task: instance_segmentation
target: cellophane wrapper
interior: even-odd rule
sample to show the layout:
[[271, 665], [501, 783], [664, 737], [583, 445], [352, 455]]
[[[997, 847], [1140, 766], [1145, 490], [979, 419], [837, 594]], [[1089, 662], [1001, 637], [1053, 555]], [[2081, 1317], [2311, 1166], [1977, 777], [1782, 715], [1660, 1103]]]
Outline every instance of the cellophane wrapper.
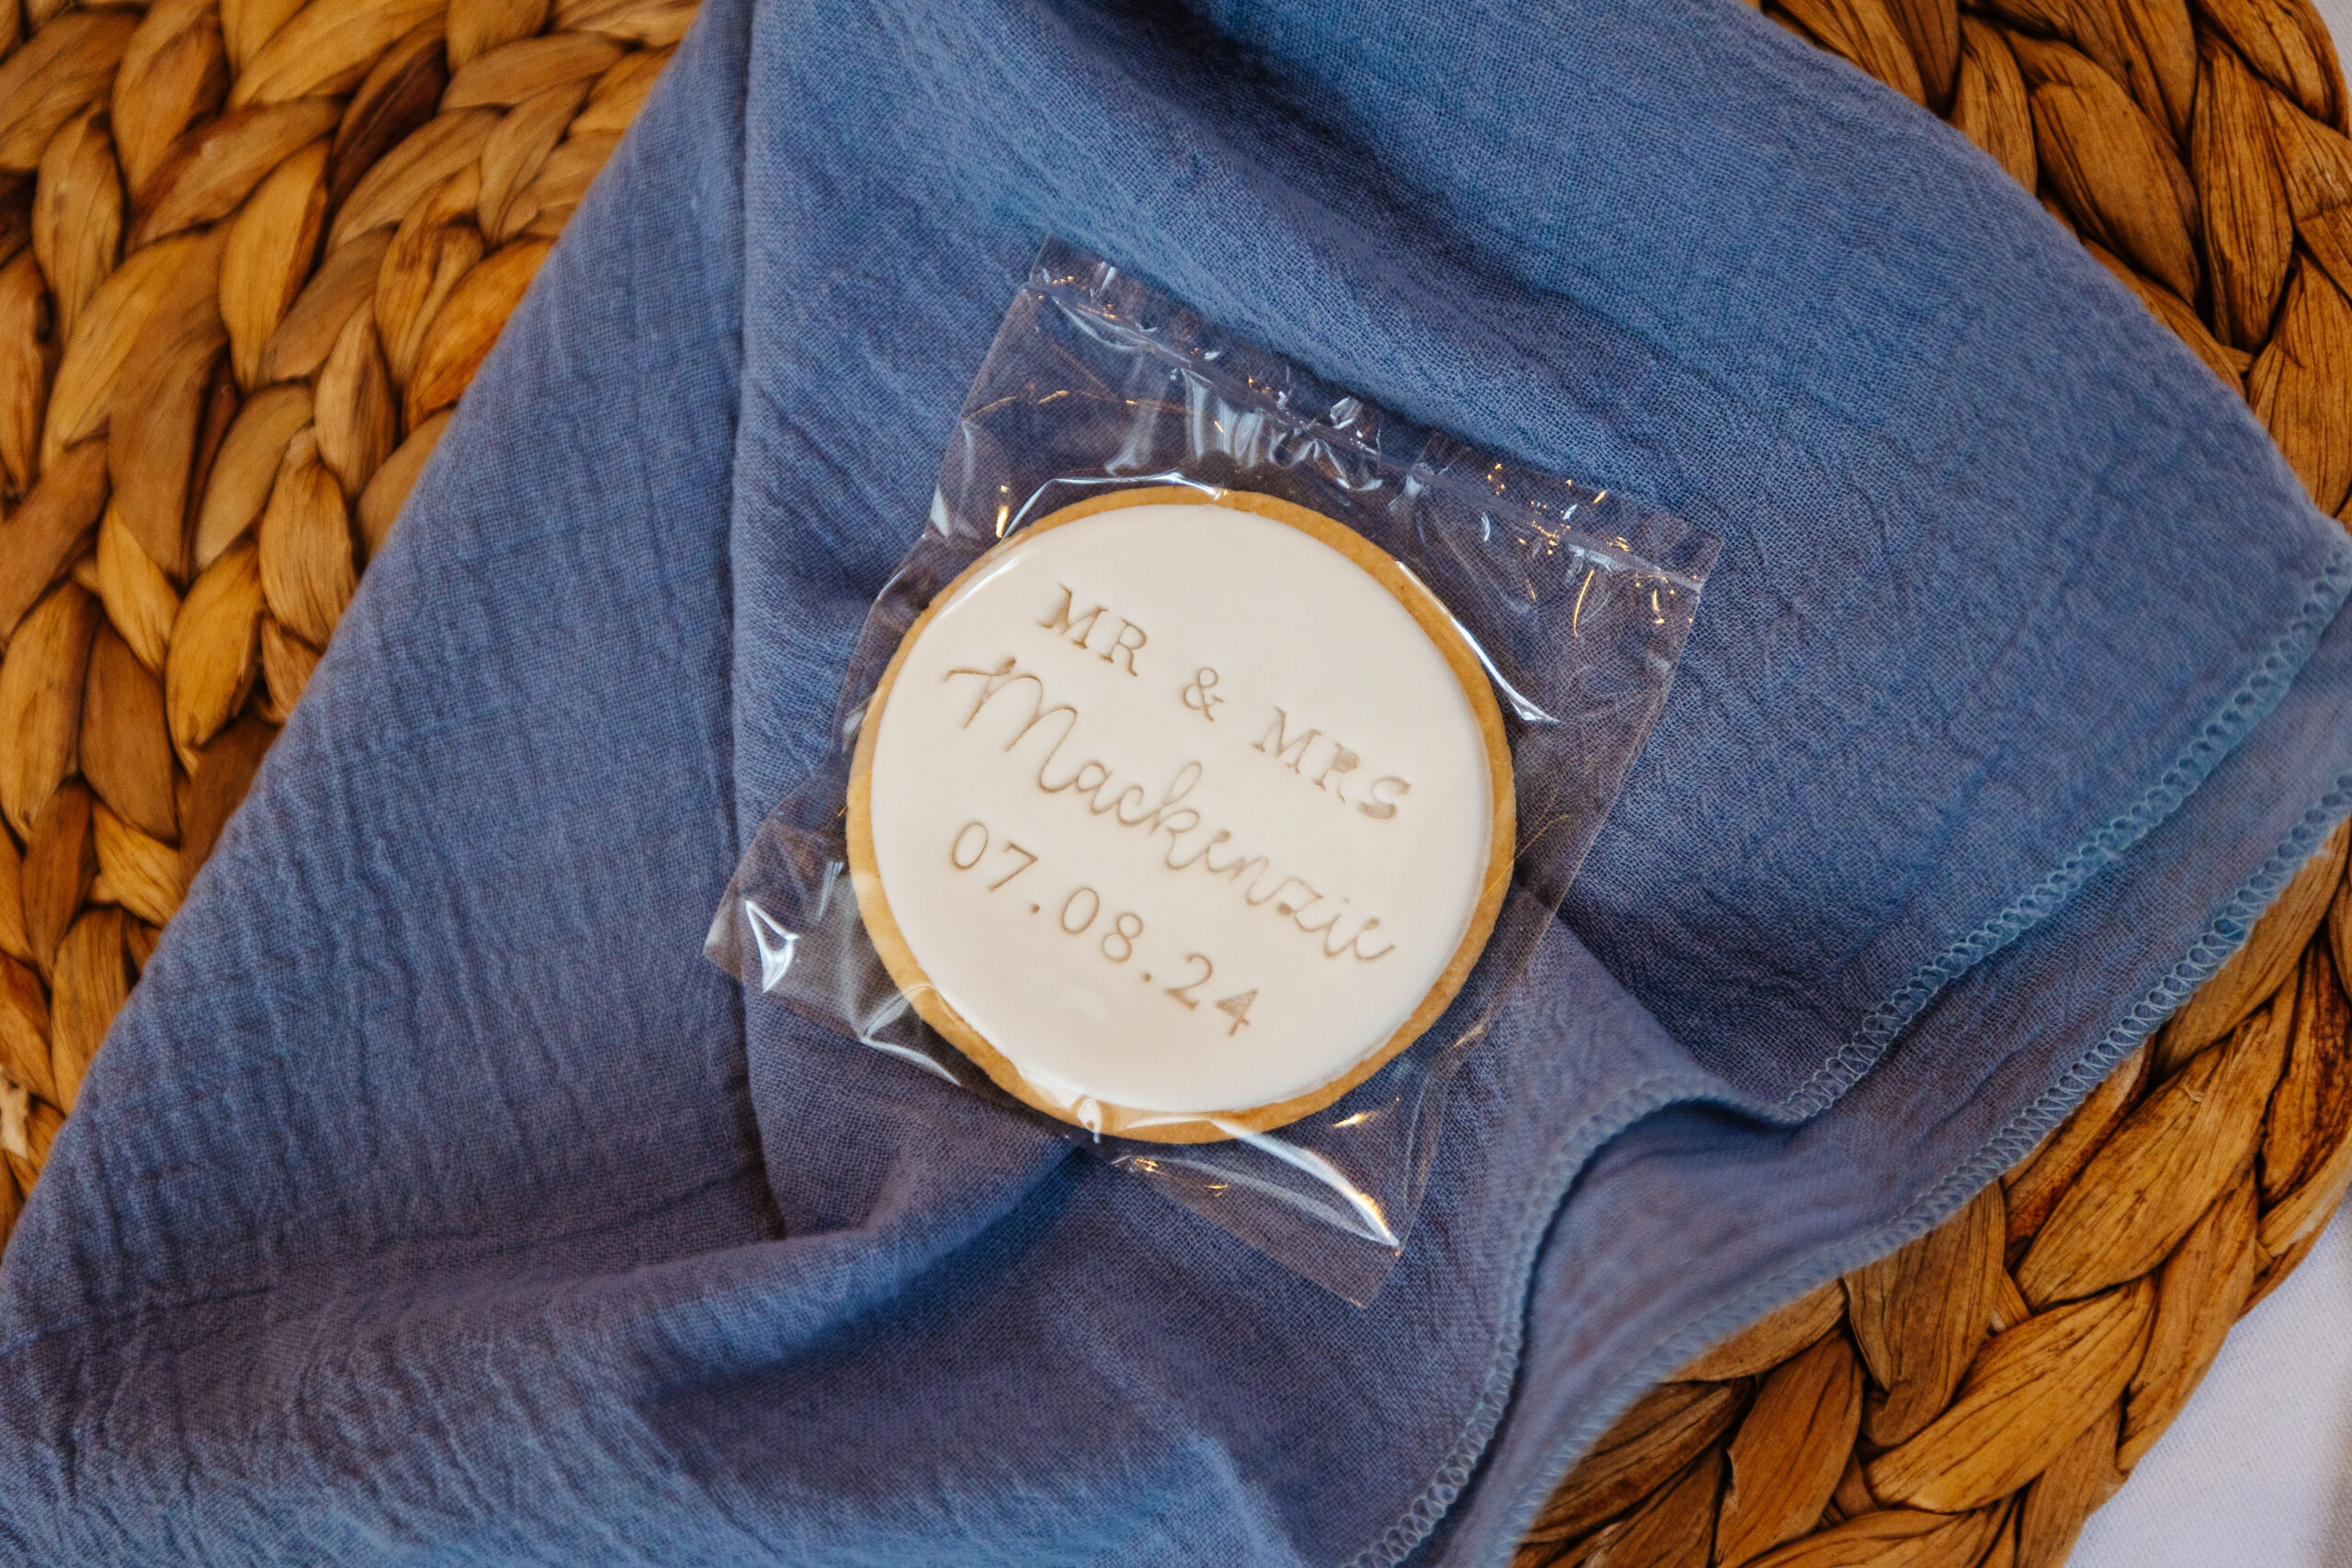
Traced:
[[[840, 1032], [845, 1049], [873, 1049], [1055, 1129], [1095, 1157], [1355, 1303], [1368, 1304], [1408, 1240], [1445, 1125], [1449, 1087], [1526, 968], [1661, 708], [1719, 542], [1662, 511], [1568, 477], [1539, 471], [1403, 419], [1230, 333], [1105, 260], [1055, 241], [1040, 253], [974, 380], [944, 457], [927, 519], [907, 521], [911, 547], [875, 600], [848, 662], [824, 761], [779, 801], [749, 843], [715, 918], [707, 952], [763, 1003], [787, 1007]], [[1268, 493], [1335, 519], [1374, 543], [1442, 600], [1491, 680], [1511, 752], [1518, 831], [1511, 885], [1483, 953], [1449, 1008], [1419, 1040], [1333, 1104], [1277, 1129], [1203, 1144], [1148, 1143], [1091, 1133], [1019, 1104], [930, 1027], [885, 968], [861, 919], [848, 863], [845, 795], [860, 727], [890, 658], [923, 609], [986, 550], [1071, 502], [1109, 491], [1168, 485]]]

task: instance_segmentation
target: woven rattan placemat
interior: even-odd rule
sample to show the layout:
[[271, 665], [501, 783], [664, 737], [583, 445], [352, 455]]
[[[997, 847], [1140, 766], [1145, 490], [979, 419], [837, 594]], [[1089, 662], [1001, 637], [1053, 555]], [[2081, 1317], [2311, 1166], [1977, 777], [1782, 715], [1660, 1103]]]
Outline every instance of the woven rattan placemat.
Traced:
[[[461, 391], [694, 14], [693, 0], [159, 0], [139, 6], [0, 0], [0, 1235], [15, 1215], [113, 1017], [302, 685]], [[1747, 1330], [1641, 1401], [1562, 1485], [1521, 1551], [1521, 1567], [2049, 1568], [2184, 1403], [2236, 1317], [2300, 1262], [2352, 1179], [2352, 911], [2341, 832], [2283, 895], [2244, 952], [2029, 1159], [1939, 1231]], [[2004, 165], [2254, 408], [2325, 511], [2352, 492], [2352, 147], [2336, 57], [2305, 0], [1775, 0], [1767, 14], [1951, 121]]]
[[[2055, 1568], [2081, 1527], [2177, 1415], [2236, 1319], [2302, 1260], [2352, 1179], [2352, 1014], [2339, 974], [2352, 969], [2352, 908], [2342, 829], [2278, 898], [2243, 951], [2026, 1160], [1940, 1229], [1720, 1345], [1637, 1404], [1558, 1490], [1521, 1551], [1521, 1567]], [[2245, 396], [2324, 510], [2340, 513], [2352, 489], [2352, 154], [2344, 85], [2324, 24], [2301, 0], [1997, 0], [1961, 12], [1948, 0], [1775, 0], [1767, 14], [1948, 119], [2017, 177], [2220, 377]]]

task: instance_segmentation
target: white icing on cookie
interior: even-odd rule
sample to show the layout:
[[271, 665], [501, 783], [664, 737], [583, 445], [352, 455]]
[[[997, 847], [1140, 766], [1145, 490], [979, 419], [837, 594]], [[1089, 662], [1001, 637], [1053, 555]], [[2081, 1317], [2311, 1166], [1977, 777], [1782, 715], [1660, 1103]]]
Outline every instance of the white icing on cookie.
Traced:
[[1020, 533], [968, 572], [902, 647], [863, 745], [852, 832], [871, 841], [859, 897], [902, 986], [907, 964], [1021, 1079], [1014, 1092], [1087, 1125], [1106, 1107], [1170, 1118], [1278, 1106], [1313, 1095], [1383, 1053], [1454, 990], [1487, 931], [1510, 851], [1508, 794], [1497, 812], [1500, 722], [1483, 678], [1439, 612], [1427, 618], [1455, 644], [1452, 660], [1397, 595], [1433, 599], [1389, 562], [1396, 589], [1302, 525], [1216, 503], [1129, 504]]

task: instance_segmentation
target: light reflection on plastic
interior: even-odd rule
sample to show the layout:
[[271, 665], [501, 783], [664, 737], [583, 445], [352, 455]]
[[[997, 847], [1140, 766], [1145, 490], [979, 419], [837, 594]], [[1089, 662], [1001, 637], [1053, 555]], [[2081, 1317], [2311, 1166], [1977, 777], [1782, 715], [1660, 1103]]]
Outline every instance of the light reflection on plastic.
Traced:
[[772, 994], [780, 987], [791, 964], [799, 936], [777, 925], [756, 902], [747, 898], [742, 905], [759, 951], [762, 991]]
[[923, 1052], [876, 1038], [862, 1038], [862, 1043], [870, 1047], [923, 1068], [951, 1085], [958, 1081], [953, 1073]]
[[[1261, 1132], [1252, 1131], [1216, 1118], [1209, 1118], [1212, 1124], [1236, 1140], [1307, 1173], [1339, 1196], [1354, 1214], [1358, 1223], [1344, 1227], [1387, 1248], [1401, 1247], [1401, 1239], [1387, 1222], [1379, 1203], [1368, 1193], [1356, 1187], [1335, 1165], [1318, 1154]], [[1287, 1198], [1269, 1185], [1266, 1189], [1270, 1195]]]

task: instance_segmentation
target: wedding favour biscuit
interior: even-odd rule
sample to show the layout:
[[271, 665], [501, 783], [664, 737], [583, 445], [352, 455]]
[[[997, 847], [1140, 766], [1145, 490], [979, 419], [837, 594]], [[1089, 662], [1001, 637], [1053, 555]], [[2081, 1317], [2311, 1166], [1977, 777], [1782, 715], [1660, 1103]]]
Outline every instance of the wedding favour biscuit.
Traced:
[[1053, 514], [989, 551], [936, 599], [902, 641], [863, 718], [848, 801], [851, 868], [862, 914], [888, 971], [922, 1018], [1017, 1099], [1080, 1126], [1157, 1142], [1198, 1143], [1276, 1127], [1329, 1104], [1426, 1031], [1459, 988], [1489, 935], [1510, 872], [1515, 829], [1510, 757], [1495, 697], [1474, 651], [1433, 594], [1362, 536], [1318, 513], [1262, 495], [1161, 486], [1098, 496]]

